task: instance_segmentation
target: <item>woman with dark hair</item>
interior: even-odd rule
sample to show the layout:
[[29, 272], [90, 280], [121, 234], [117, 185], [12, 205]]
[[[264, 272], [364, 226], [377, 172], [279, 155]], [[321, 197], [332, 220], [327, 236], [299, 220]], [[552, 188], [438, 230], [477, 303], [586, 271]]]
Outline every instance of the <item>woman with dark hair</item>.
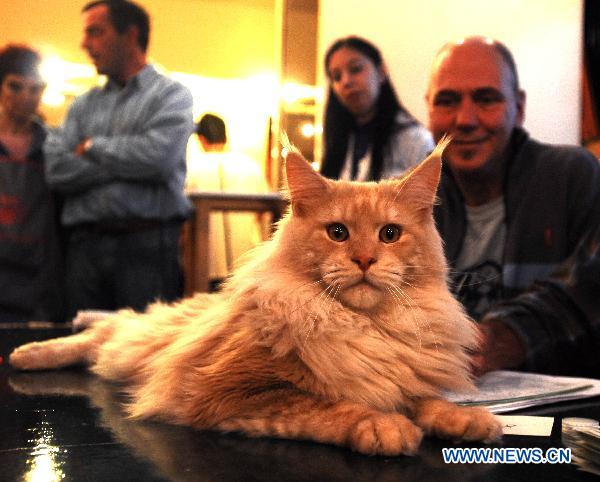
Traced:
[[57, 218], [54, 198], [45, 182], [42, 146], [46, 136], [46, 130], [37, 112], [45, 86], [39, 70], [42, 59], [38, 52], [25, 45], [10, 44], [0, 49], [0, 322], [17, 322], [35, 320], [62, 321], [62, 280]]
[[375, 46], [366, 40], [355, 36], [350, 36], [338, 40], [329, 47], [325, 57], [325, 70], [330, 84], [324, 120], [324, 153], [321, 171], [326, 177], [364, 181], [396, 177], [426, 157], [434, 146], [431, 135], [400, 103], [388, 76], [381, 54]]

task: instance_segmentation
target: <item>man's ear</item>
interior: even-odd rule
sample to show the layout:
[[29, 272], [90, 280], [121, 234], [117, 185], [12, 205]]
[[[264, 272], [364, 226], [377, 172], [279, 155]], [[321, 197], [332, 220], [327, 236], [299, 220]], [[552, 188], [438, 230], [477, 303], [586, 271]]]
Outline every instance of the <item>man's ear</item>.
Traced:
[[202, 147], [205, 152], [208, 151], [209, 145], [209, 143], [205, 136], [201, 134], [197, 134], [197, 137]]
[[516, 122], [518, 126], [522, 126], [524, 122], [525, 118], [526, 94], [524, 90], [519, 90], [516, 95], [516, 103], [517, 111]]
[[140, 36], [139, 27], [136, 25], [129, 25], [124, 33], [128, 41], [129, 46], [132, 47], [140, 48], [139, 43], [139, 34]]
[[384, 62], [383, 63], [382, 61], [377, 70], [379, 75], [379, 81], [381, 85], [389, 76], [388, 70]]

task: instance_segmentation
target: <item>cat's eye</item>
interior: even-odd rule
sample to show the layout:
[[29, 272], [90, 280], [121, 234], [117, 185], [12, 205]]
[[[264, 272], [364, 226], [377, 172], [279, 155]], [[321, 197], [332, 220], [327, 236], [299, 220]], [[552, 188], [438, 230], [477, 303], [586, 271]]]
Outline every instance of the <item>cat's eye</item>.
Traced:
[[394, 224], [385, 225], [380, 231], [379, 236], [380, 240], [385, 243], [393, 243], [397, 241], [400, 237], [402, 232], [402, 227], [398, 225]]
[[327, 226], [327, 233], [330, 239], [337, 242], [342, 242], [348, 239], [349, 235], [348, 229], [344, 225], [340, 223], [334, 223]]

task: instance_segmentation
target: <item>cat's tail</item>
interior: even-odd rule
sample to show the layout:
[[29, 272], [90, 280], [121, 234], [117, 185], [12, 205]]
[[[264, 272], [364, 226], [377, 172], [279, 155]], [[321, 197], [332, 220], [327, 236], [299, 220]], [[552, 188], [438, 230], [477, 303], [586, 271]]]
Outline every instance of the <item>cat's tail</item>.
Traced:
[[15, 349], [9, 356], [9, 363], [15, 368], [19, 370], [34, 370], [55, 369], [73, 365], [90, 364], [95, 360], [97, 349], [96, 334], [95, 330], [86, 330], [82, 332], [74, 335], [38, 342], [34, 342], [23, 345]]

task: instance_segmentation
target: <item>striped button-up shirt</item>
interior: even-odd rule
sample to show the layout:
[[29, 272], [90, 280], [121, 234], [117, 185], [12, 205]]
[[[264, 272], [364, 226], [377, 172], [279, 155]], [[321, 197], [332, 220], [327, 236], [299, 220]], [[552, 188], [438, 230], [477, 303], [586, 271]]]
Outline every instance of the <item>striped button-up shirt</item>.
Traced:
[[[68, 226], [114, 220], [168, 220], [188, 217], [191, 207], [184, 193], [186, 169], [185, 156], [187, 141], [193, 130], [192, 107], [192, 96], [187, 88], [157, 72], [152, 66], [147, 65], [122, 88], [109, 80], [103, 87], [96, 87], [75, 100], [62, 127], [50, 133], [44, 148], [46, 159], [46, 175], [50, 186], [66, 194], [61, 223]], [[91, 145], [84, 155], [76, 155], [73, 150], [85, 138], [91, 139]]]

